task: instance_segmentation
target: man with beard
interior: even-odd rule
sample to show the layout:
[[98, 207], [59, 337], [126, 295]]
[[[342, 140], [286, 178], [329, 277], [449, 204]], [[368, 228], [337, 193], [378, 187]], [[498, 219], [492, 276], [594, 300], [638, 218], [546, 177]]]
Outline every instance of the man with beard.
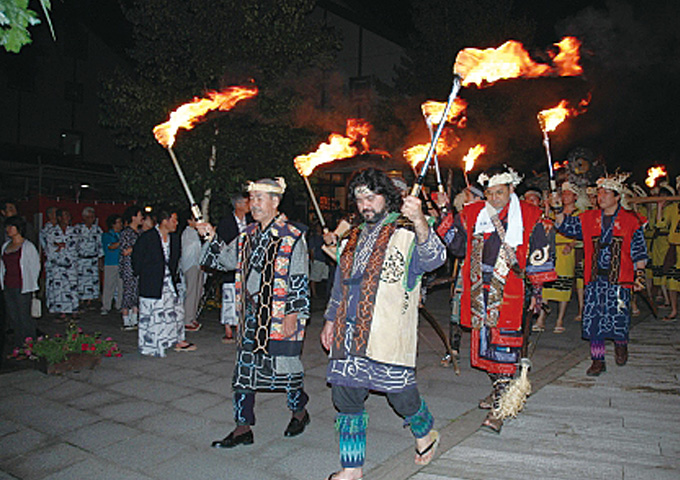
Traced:
[[331, 352], [326, 380], [331, 384], [333, 402], [337, 411], [336, 428], [339, 433], [341, 471], [332, 474], [327, 478], [337, 480], [356, 480], [362, 478], [365, 455], [368, 415], [363, 406], [370, 390], [385, 393], [391, 406], [405, 420], [416, 440], [416, 464], [427, 465], [433, 458], [439, 439], [438, 433], [432, 429], [434, 420], [417, 388], [415, 374], [420, 280], [423, 273], [436, 269], [445, 262], [445, 248], [426, 220], [419, 199], [410, 195], [403, 199], [389, 177], [382, 171], [370, 168], [358, 172], [350, 183], [350, 200], [355, 202], [363, 222], [350, 231], [347, 242], [340, 256], [331, 297], [325, 313], [326, 322], [321, 334], [322, 345]]
[[495, 413], [502, 394], [516, 372], [524, 341], [523, 330], [529, 325], [524, 325], [523, 316], [536, 306], [536, 298], [530, 294], [536, 292], [542, 283], [557, 279], [554, 269], [554, 232], [549, 221], [543, 219], [539, 208], [525, 201], [520, 201], [514, 191], [522, 179], [513, 169], [506, 166], [493, 166], [478, 177], [478, 182], [484, 189], [485, 201], [467, 204], [447, 229], [438, 228], [438, 233], [446, 240], [449, 250], [456, 256], [466, 256], [462, 271], [463, 291], [461, 303], [461, 324], [471, 329], [471, 365], [487, 372], [493, 385], [491, 393], [479, 402], [479, 408], [491, 410], [481, 426], [495, 433], [500, 433], [504, 420]]
[[237, 358], [232, 380], [235, 428], [226, 438], [212, 442], [214, 448], [230, 448], [255, 442], [251, 426], [255, 424], [254, 408], [256, 391], [285, 390], [292, 417], [284, 433], [287, 438], [302, 434], [310, 420], [306, 407], [309, 398], [303, 388], [304, 369], [300, 358], [309, 309], [308, 262], [307, 246], [301, 231], [294, 226], [278, 210], [286, 185], [283, 178], [259, 180], [248, 185], [252, 218], [256, 221], [248, 226], [238, 237], [228, 244], [215, 236], [215, 229], [207, 223], [197, 224], [197, 230], [210, 240], [204, 245], [202, 264], [210, 268], [235, 271], [235, 302], [239, 323], [237, 334]]

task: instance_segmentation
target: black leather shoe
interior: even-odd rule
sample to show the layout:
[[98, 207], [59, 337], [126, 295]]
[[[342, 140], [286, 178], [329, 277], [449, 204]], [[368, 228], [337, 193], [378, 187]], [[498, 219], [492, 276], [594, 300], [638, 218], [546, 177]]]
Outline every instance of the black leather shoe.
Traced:
[[234, 432], [232, 432], [223, 439], [212, 442], [211, 446], [215, 448], [231, 448], [235, 447], [239, 445], [249, 445], [254, 443], [253, 431], [249, 431], [235, 437]]
[[310, 418], [309, 414], [306, 410], [303, 419], [299, 420], [293, 416], [290, 421], [284, 433], [284, 436], [289, 437], [294, 437], [303, 433], [306, 427], [310, 422]]

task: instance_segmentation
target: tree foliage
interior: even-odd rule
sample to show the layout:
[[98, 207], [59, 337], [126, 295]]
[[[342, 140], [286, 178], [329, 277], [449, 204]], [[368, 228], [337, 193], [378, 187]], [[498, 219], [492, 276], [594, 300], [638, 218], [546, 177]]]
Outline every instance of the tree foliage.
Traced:
[[[257, 97], [243, 102], [230, 112], [213, 114], [190, 132], [180, 130], [174, 148], [197, 200], [206, 188], [212, 188], [213, 199], [224, 202], [226, 193], [235, 191], [245, 180], [265, 175], [285, 175], [290, 184], [298, 180], [292, 165], [293, 158], [310, 146], [311, 133], [293, 126], [291, 117], [299, 100], [290, 86], [309, 69], [329, 68], [339, 44], [333, 32], [311, 21], [309, 14], [316, 3], [312, 0], [197, 0], [135, 0], [125, 14], [133, 26], [134, 46], [129, 53], [134, 63], [131, 69], [120, 69], [102, 83], [102, 124], [112, 129], [116, 142], [132, 151], [134, 160], [125, 171], [123, 185], [129, 194], [154, 200], [184, 202], [180, 185], [167, 154], [155, 141], [152, 132], [154, 126], [165, 121], [172, 110], [196, 96], [202, 96], [206, 91], [254, 80], [260, 91]], [[214, 146], [218, 152], [214, 173], [209, 170], [208, 161]]]
[[[31, 43], [31, 37], [27, 27], [38, 25], [40, 20], [36, 12], [28, 8], [29, 0], [0, 0], [0, 43], [8, 52], [19, 53], [23, 46]], [[43, 11], [52, 29], [49, 13], [51, 6], [50, 0], [40, 0]]]

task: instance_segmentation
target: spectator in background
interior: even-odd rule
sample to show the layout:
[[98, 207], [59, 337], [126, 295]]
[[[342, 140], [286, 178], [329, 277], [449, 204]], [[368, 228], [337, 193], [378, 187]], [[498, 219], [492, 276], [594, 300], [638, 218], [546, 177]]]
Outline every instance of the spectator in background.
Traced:
[[[247, 225], [253, 221], [250, 212], [250, 204], [248, 196], [239, 192], [231, 196], [231, 202], [233, 210], [221, 219], [217, 228], [217, 234], [227, 245], [242, 232], [244, 231]], [[222, 339], [223, 343], [235, 343], [235, 331], [238, 321], [237, 313], [235, 310], [235, 297], [234, 274], [233, 270], [225, 273], [225, 280], [222, 286], [222, 293], [221, 322], [225, 327], [225, 334]]]
[[124, 228], [121, 232], [119, 238], [119, 274], [121, 278], [123, 286], [123, 290], [121, 308], [123, 324], [122, 330], [128, 331], [137, 329], [138, 319], [138, 280], [133, 271], [131, 257], [134, 246], [139, 236], [142, 224], [145, 218], [143, 211], [138, 205], [132, 205], [126, 209], [123, 215]]
[[76, 247], [78, 256], [77, 266], [78, 280], [78, 292], [81, 302], [84, 302], [83, 309], [92, 308], [92, 300], [98, 299], [100, 295], [100, 288], [99, 271], [103, 267], [102, 230], [95, 222], [95, 210], [91, 207], [85, 207], [82, 212], [83, 223], [78, 224], [75, 228], [77, 239]]
[[102, 302], [101, 315], [107, 315], [112, 307], [114, 296], [116, 300], [116, 309], [120, 311], [122, 303], [122, 280], [119, 274], [120, 241], [120, 233], [122, 229], [122, 217], [117, 214], [112, 214], [107, 219], [107, 223], [108, 231], [102, 234], [102, 246], [104, 253], [104, 283], [102, 297]]
[[35, 338], [36, 333], [36, 324], [30, 313], [31, 298], [33, 292], [38, 290], [38, 279], [40, 271], [40, 259], [35, 245], [24, 237], [26, 230], [26, 220], [16, 215], [5, 219], [4, 223], [7, 240], [1, 247], [0, 278], [0, 285], [3, 290], [9, 324], [14, 332], [14, 345], [18, 348], [22, 347], [27, 337]]
[[168, 208], [162, 208], [157, 211], [158, 226], [141, 234], [133, 249], [132, 262], [134, 273], [139, 276], [139, 325], [138, 346], [140, 354], [165, 358], [167, 349], [174, 346], [174, 351], [196, 351], [196, 346], [185, 341], [184, 310], [179, 289], [180, 280], [179, 263], [181, 255], [180, 239], [176, 232], [178, 221], [176, 213]]
[[[4, 220], [15, 215], [20, 215], [15, 202], [9, 199], [4, 199], [0, 204], [0, 214]], [[29, 221], [24, 217], [23, 217], [26, 223], [26, 228], [24, 238], [30, 240], [35, 247], [38, 243], [38, 235], [36, 229], [34, 228], [33, 223]], [[0, 245], [4, 243], [7, 239], [4, 227], [3, 225], [0, 234], [2, 241], [0, 241]]]
[[181, 236], [181, 267], [184, 274], [186, 289], [186, 295], [184, 300], [185, 322], [185, 331], [197, 331], [201, 328], [201, 324], [197, 320], [197, 313], [199, 301], [202, 294], [204, 282], [204, 274], [199, 264], [201, 253], [201, 241], [195, 227], [197, 222], [193, 217], [189, 216], [186, 221], [187, 225], [184, 230]]
[[65, 209], [58, 209], [56, 213], [57, 221], [57, 227], [53, 229], [48, 239], [46, 250], [46, 264], [52, 272], [47, 281], [46, 290], [48, 311], [59, 315], [58, 320], [65, 321], [67, 313], [77, 318], [79, 301], [78, 294], [78, 277], [76, 269], [77, 255], [76, 245], [77, 239], [74, 227], [70, 225], [71, 221], [71, 213]]

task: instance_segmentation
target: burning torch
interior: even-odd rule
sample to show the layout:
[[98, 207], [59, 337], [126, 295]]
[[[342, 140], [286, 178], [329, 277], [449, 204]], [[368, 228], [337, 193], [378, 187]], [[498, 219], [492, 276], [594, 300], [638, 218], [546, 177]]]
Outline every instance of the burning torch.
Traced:
[[471, 187], [470, 186], [468, 177], [468, 173], [473, 167], [475, 162], [478, 157], [486, 152], [486, 146], [481, 144], [477, 144], [469, 149], [467, 154], [463, 157], [464, 169], [464, 176], [467, 188]]
[[417, 197], [424, 183], [428, 167], [435, 153], [437, 143], [442, 133], [445, 123], [444, 119], [447, 119], [455, 100], [462, 85], [462, 78], [458, 74], [454, 73], [453, 85], [439, 123], [434, 133], [431, 138], [431, 142], [421, 170], [411, 191], [411, 195]]
[[182, 169], [172, 148], [174, 144], [177, 132], [181, 128], [188, 130], [192, 129], [201, 119], [211, 111], [216, 110], [227, 111], [232, 109], [239, 101], [253, 97], [259, 92], [256, 86], [243, 87], [233, 86], [218, 92], [212, 91], [207, 94], [209, 98], [195, 98], [190, 102], [183, 104], [171, 113], [169, 120], [156, 126], [153, 130], [156, 140], [167, 149], [177, 173], [191, 207], [192, 214], [198, 222], [202, 221], [203, 217], [199, 206], [195, 200], [187, 182]]

